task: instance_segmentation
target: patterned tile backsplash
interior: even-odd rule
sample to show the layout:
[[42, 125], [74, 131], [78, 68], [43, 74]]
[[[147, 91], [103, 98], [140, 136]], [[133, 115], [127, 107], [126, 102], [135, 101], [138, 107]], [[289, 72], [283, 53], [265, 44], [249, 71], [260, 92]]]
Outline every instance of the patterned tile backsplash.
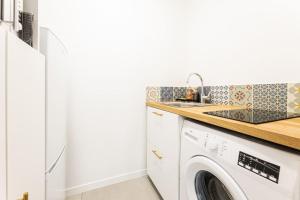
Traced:
[[160, 100], [160, 87], [147, 87], [146, 91], [147, 91], [146, 97], [146, 101], [159, 102]]
[[229, 87], [229, 104], [235, 106], [243, 106], [249, 108], [253, 108], [253, 89], [252, 85], [233, 85]]
[[[300, 83], [292, 83], [288, 84], [265, 84], [243, 85], [219, 86], [205, 86], [204, 91], [205, 95], [211, 94], [211, 103], [223, 105], [227, 105], [242, 106], [248, 108], [253, 108], [258, 109], [279, 111], [286, 112], [295, 112], [300, 113]], [[179, 98], [184, 98], [186, 94], [187, 87], [147, 87], [146, 92], [146, 100], [149, 101], [159, 102], [162, 101], [173, 101]], [[196, 88], [199, 94], [201, 93], [201, 87]]]
[[287, 110], [287, 84], [260, 84], [258, 85], [254, 85], [253, 90], [254, 95], [253, 100], [253, 108], [265, 110], [269, 110], [286, 112]]
[[174, 96], [173, 93], [174, 95], [173, 87], [161, 87], [160, 93], [161, 101], [165, 102], [166, 101], [172, 101], [174, 100]]
[[228, 105], [229, 103], [229, 87], [227, 86], [212, 86], [211, 89], [211, 103], [216, 104]]
[[300, 83], [296, 83], [298, 84], [288, 84], [288, 88], [287, 105], [287, 110], [290, 112], [295, 112], [300, 113]]
[[173, 98], [174, 100], [180, 98], [185, 98], [186, 96], [186, 87], [174, 87], [173, 90]]

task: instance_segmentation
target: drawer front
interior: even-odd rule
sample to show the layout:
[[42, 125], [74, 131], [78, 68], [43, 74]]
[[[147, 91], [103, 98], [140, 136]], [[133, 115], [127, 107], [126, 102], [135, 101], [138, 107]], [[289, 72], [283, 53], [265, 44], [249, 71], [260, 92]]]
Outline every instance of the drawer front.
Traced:
[[147, 119], [147, 138], [150, 143], [159, 147], [159, 148], [163, 148], [164, 144], [168, 143], [170, 137], [178, 137], [179, 134], [178, 129], [178, 115], [160, 110], [153, 108], [148, 108]]
[[148, 142], [147, 155], [147, 166], [148, 174], [151, 179], [159, 192], [163, 198], [163, 199], [168, 200], [178, 200], [179, 194], [179, 154], [174, 157], [175, 153], [180, 153], [174, 148], [174, 154], [168, 155], [160, 149], [153, 145]]
[[147, 172], [152, 181], [162, 196], [163, 192], [163, 184], [162, 179], [163, 181], [162, 166], [162, 158], [158, 157], [161, 156], [162, 156], [158, 148], [153, 145], [149, 143], [148, 142], [147, 153]]
[[156, 109], [150, 108], [148, 108], [147, 119], [147, 132], [148, 142], [149, 142], [155, 145], [159, 146], [161, 135], [161, 130], [165, 129], [164, 128], [164, 120], [166, 117], [166, 113], [162, 111]]

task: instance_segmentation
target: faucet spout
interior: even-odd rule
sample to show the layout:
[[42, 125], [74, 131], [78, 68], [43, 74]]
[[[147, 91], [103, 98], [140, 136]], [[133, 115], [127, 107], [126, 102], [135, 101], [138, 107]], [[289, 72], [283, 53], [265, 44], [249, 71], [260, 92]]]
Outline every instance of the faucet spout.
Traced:
[[196, 76], [200, 79], [201, 83], [201, 94], [200, 101], [201, 103], [205, 103], [205, 99], [204, 88], [204, 83], [203, 79], [201, 75], [197, 73], [190, 73], [188, 77], [186, 83], [189, 85], [191, 77]]

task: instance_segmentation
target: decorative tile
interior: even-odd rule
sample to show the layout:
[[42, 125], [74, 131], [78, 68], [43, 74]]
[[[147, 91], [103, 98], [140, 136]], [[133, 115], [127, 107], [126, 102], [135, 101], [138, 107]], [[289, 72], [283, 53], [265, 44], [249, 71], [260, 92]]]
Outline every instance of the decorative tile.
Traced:
[[167, 101], [173, 101], [173, 87], [161, 87], [160, 94], [161, 100], [162, 102]]
[[174, 87], [173, 90], [173, 99], [175, 100], [179, 98], [185, 98], [186, 96], [186, 87]]
[[287, 110], [287, 84], [259, 84], [253, 86], [253, 108], [258, 109], [276, 111], [286, 112]]
[[288, 99], [287, 108], [288, 112], [291, 112], [300, 113], [300, 83], [295, 83], [297, 84], [288, 84]]
[[252, 85], [236, 85], [234, 86], [230, 86], [229, 89], [229, 104], [235, 106], [242, 106], [248, 108], [252, 108], [253, 96], [253, 89]]
[[159, 102], [160, 100], [160, 87], [147, 87], [146, 90], [146, 101]]
[[211, 89], [211, 103], [215, 104], [219, 104], [228, 105], [229, 103], [229, 87], [227, 86], [212, 86]]

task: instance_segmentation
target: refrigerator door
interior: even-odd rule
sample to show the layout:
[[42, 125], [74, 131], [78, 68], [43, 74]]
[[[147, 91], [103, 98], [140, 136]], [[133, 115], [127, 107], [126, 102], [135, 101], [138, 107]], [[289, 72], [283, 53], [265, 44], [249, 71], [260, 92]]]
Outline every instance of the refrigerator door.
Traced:
[[49, 200], [65, 200], [65, 179], [60, 178], [65, 176], [66, 154], [64, 148], [62, 152], [59, 156], [57, 160], [48, 171], [47, 175], [46, 176], [46, 183], [47, 187], [46, 192], [46, 199]]
[[40, 28], [40, 50], [46, 57], [46, 105], [46, 146], [46, 169], [48, 169], [52, 163], [56, 160], [61, 150], [66, 144], [66, 65], [67, 51], [62, 43], [49, 29], [45, 28]]
[[[65, 47], [55, 34], [47, 28], [40, 28], [40, 51], [46, 56], [46, 169], [50, 170], [59, 157], [66, 144], [66, 79], [67, 57], [67, 52]], [[53, 190], [53, 186], [51, 181], [47, 183], [46, 187], [47, 193], [63, 190], [65, 189], [65, 165], [61, 164], [52, 175], [50, 175], [55, 182], [60, 182], [60, 184], [56, 184], [59, 188]], [[54, 198], [49, 198], [46, 200], [54, 200]]]

